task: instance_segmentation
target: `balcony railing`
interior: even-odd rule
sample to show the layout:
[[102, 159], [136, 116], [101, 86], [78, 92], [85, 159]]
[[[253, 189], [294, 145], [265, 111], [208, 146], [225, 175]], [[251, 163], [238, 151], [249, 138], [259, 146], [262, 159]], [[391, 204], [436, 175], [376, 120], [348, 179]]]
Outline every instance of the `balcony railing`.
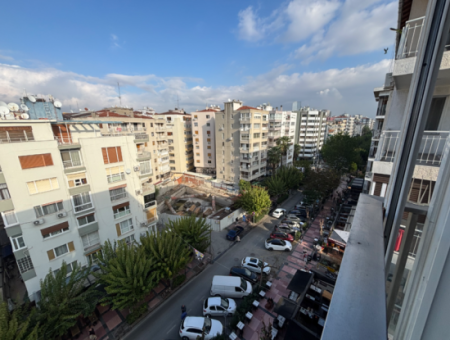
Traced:
[[[417, 158], [417, 165], [440, 166], [442, 159], [444, 155], [445, 147], [449, 135], [449, 131], [424, 131]], [[382, 134], [378, 147], [380, 150], [376, 157], [376, 161], [393, 162], [396, 156], [398, 145], [401, 136], [399, 131], [386, 131]]]
[[[60, 137], [54, 136], [55, 140], [57, 141], [59, 145], [74, 144], [74, 143], [71, 137], [70, 136], [64, 137]], [[30, 137], [27, 137], [27, 140], [30, 140]], [[31, 140], [34, 140], [33, 136], [32, 138], [31, 136]]]
[[68, 161], [63, 161], [63, 165], [65, 169], [66, 168], [78, 167], [82, 166], [82, 161], [80, 160], [66, 160]]
[[131, 214], [131, 212], [128, 208], [128, 210], [121, 211], [116, 213], [114, 213], [114, 219], [118, 219], [124, 216]]
[[142, 151], [137, 152], [137, 157], [140, 158], [151, 157], [151, 152], [145, 151], [142, 150]]
[[405, 58], [414, 57], [417, 55], [421, 35], [421, 31], [424, 24], [425, 17], [421, 17], [413, 20], [407, 21], [405, 27], [403, 27], [399, 47], [397, 54], [397, 59], [401, 59]]

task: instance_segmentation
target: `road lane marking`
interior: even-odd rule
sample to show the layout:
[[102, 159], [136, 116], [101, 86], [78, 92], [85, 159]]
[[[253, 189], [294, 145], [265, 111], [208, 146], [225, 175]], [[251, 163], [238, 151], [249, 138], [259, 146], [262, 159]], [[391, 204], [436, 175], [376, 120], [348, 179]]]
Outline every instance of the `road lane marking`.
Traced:
[[175, 323], [169, 330], [166, 334], [169, 334], [173, 329], [176, 325]]

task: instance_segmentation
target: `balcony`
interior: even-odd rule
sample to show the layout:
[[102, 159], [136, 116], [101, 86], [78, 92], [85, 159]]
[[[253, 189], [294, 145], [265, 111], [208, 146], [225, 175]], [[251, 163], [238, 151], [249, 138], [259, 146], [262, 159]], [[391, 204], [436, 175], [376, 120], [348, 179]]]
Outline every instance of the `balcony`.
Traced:
[[118, 219], [128, 215], [131, 214], [130, 208], [126, 210], [115, 213], [114, 214], [114, 219]]
[[167, 149], [169, 144], [167, 143], [158, 143], [157, 145], [157, 149]]
[[146, 182], [141, 184], [142, 192], [143, 195], [147, 195], [155, 192], [155, 186], [151, 183]]
[[142, 142], [148, 142], [149, 140], [149, 136], [145, 133], [137, 133], [133, 134], [135, 135], [135, 143]]
[[82, 167], [83, 165], [81, 160], [65, 160], [67, 161], [63, 161], [63, 166], [65, 169], [77, 167]]
[[[445, 145], [449, 135], [449, 131], [424, 131], [423, 137], [420, 146], [416, 165], [436, 166], [440, 166], [445, 150], [446, 152]], [[381, 150], [376, 156], [376, 160], [384, 162], [393, 162], [395, 158], [398, 145], [401, 136], [399, 131], [385, 131], [381, 136], [378, 148]]]
[[277, 131], [281, 130], [281, 126], [270, 126], [269, 129], [269, 131]]
[[151, 152], [142, 150], [137, 152], [137, 158], [138, 162], [139, 160], [143, 160], [151, 158]]
[[251, 117], [249, 116], [241, 116], [239, 120], [240, 123], [244, 123], [249, 124], [251, 121]]
[[240, 138], [241, 142], [247, 142], [251, 140], [251, 137], [249, 136], [241, 136]]
[[167, 140], [167, 137], [165, 133], [157, 133], [155, 139], [158, 140]]

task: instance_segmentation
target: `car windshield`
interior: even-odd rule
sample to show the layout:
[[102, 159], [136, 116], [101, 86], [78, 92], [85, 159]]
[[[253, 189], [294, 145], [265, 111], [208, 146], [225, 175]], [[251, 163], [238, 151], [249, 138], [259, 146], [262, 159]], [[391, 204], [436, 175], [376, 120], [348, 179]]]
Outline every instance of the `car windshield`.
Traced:
[[203, 319], [205, 320], [204, 326], [205, 330], [205, 332], [209, 334], [209, 333], [211, 329], [211, 319], [207, 318]]
[[221, 301], [221, 306], [225, 308], [226, 309], [228, 309], [229, 305], [229, 302], [226, 300], [222, 298]]
[[285, 246], [286, 244], [287, 243], [283, 240], [279, 240], [281, 244], [281, 245]]
[[240, 286], [245, 292], [247, 289], [247, 282], [242, 278], [241, 277], [241, 282]]

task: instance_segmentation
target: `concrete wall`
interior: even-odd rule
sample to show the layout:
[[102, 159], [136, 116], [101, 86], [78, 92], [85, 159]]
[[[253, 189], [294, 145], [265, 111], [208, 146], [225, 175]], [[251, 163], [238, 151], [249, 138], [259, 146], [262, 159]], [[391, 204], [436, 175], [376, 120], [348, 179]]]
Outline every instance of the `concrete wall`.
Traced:
[[193, 112], [192, 115], [193, 118], [192, 127], [193, 144], [194, 148], [193, 152], [194, 156], [194, 164], [197, 169], [197, 172], [202, 172], [206, 169], [216, 169], [216, 142], [215, 119], [216, 111], [212, 110], [208, 111]]

